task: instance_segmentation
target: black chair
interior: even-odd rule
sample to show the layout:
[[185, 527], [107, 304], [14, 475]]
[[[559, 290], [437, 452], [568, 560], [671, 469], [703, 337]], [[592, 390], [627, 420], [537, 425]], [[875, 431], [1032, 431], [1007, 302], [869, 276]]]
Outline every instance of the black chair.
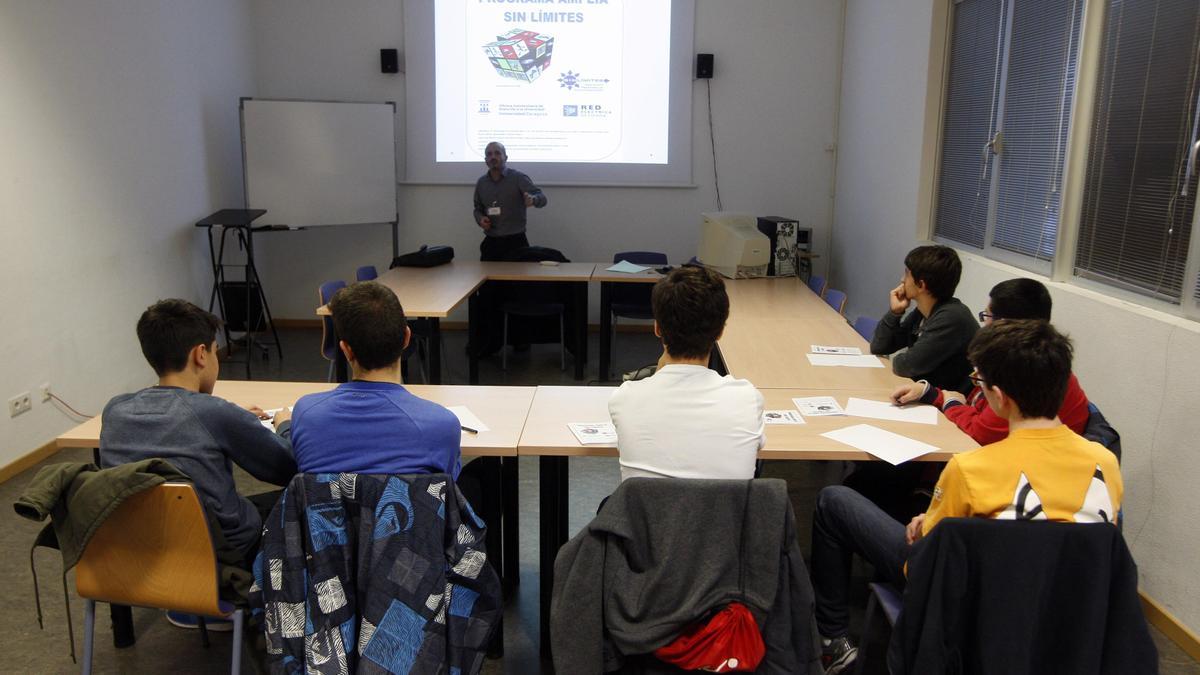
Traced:
[[893, 674], [944, 672], [981, 673], [1157, 673], [1158, 658], [1137, 593], [1137, 568], [1118, 529], [1102, 523], [1080, 524], [1057, 522], [953, 518], [942, 521], [913, 548], [908, 560], [908, 582], [889, 646], [888, 665]]
[[[614, 283], [610, 291], [612, 320], [611, 325], [610, 344], [615, 343], [618, 317], [646, 320], [654, 319], [651, 304], [652, 285], [637, 283]], [[616, 253], [613, 257], [613, 263], [626, 262], [649, 267], [660, 267], [668, 265], [668, 259], [665, 253], [647, 251], [627, 251]]]
[[[569, 292], [562, 284], [551, 282], [499, 282], [496, 286], [500, 298], [499, 307], [502, 317], [501, 351], [502, 369], [507, 371], [507, 349], [510, 337], [510, 316], [532, 319], [558, 317], [558, 342], [560, 346], [560, 368], [565, 371], [565, 355], [567, 344], [565, 329], [567, 308], [569, 304]], [[504, 258], [508, 262], [534, 262], [551, 261], [561, 263], [571, 262], [559, 250], [537, 246], [528, 246], [514, 251]]]

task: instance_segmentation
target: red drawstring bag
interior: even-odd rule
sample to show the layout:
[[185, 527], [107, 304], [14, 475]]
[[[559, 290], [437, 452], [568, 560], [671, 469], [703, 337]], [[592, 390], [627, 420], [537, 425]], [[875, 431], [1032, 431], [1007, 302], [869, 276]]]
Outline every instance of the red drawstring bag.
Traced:
[[655, 651], [654, 655], [662, 661], [687, 670], [701, 670], [714, 672], [755, 671], [765, 654], [765, 647], [758, 627], [750, 611], [741, 603], [733, 602], [705, 622], [692, 625], [673, 641]]

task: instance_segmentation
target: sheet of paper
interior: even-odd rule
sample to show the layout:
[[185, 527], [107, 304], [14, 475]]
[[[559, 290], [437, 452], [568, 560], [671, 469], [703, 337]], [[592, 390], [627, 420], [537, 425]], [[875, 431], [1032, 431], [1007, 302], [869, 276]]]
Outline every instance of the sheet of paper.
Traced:
[[793, 403], [802, 415], [807, 416], [820, 416], [843, 415], [843, 410], [834, 397], [828, 396], [820, 396], [816, 397], [792, 398]]
[[447, 409], [451, 411], [460, 420], [460, 425], [474, 429], [479, 432], [490, 431], [490, 428], [485, 424], [465, 406], [449, 406]]
[[[268, 417], [259, 421], [267, 429], [274, 431], [273, 419], [276, 413], [280, 412], [284, 408], [276, 408], [274, 409], [268, 409], [263, 411]], [[291, 406], [287, 406], [288, 412], [292, 411], [293, 407]]]
[[806, 354], [807, 358], [813, 366], [835, 366], [869, 368], [883, 368], [883, 365], [878, 357], [871, 355], [814, 354]]
[[851, 355], [862, 355], [861, 349], [857, 347], [843, 347], [835, 346], [811, 345], [811, 352], [814, 354], [828, 354]]
[[606, 422], [604, 423], [567, 423], [581, 445], [614, 444], [618, 441], [614, 425]]
[[861, 417], [933, 425], [937, 424], [938, 411], [934, 406], [921, 404], [912, 404], [901, 407], [895, 406], [889, 402], [877, 401], [851, 397], [848, 401], [845, 411], [847, 415]]
[[928, 444], [866, 424], [860, 424], [821, 434], [823, 436], [867, 452], [894, 465], [898, 465], [909, 460], [940, 449]]
[[768, 425], [802, 425], [806, 423], [802, 416], [794, 409], [787, 409], [785, 410], [768, 410], [764, 411], [764, 423]]
[[621, 261], [607, 268], [606, 271], [632, 274], [642, 272], [651, 268], [639, 265], [626, 261]]

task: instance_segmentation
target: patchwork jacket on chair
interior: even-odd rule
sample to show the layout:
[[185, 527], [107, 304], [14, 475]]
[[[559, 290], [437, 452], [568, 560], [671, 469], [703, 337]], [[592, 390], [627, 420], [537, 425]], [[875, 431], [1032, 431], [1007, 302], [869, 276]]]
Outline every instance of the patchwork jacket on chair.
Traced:
[[485, 554], [485, 529], [451, 479], [443, 474], [396, 476], [345, 474], [300, 474], [293, 479], [264, 526], [262, 547], [254, 566], [255, 580], [250, 601], [265, 625], [269, 663], [273, 672], [358, 673], [476, 673], [481, 668], [486, 643], [500, 616], [500, 584]]

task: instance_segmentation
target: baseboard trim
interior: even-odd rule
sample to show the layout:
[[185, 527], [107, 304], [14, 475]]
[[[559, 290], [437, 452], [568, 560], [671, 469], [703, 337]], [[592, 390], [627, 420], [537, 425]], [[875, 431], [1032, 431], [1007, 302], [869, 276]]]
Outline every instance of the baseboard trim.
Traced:
[[[277, 328], [285, 328], [289, 329], [304, 328], [318, 329], [322, 327], [321, 319], [275, 319], [274, 323]], [[651, 323], [643, 324], [618, 324], [616, 328], [618, 333], [650, 333], [654, 329]], [[468, 323], [464, 321], [453, 321], [441, 320], [440, 329], [447, 331], [465, 331], [468, 327]], [[589, 333], [597, 333], [601, 330], [599, 324], [589, 324], [588, 329]]]
[[1149, 623], [1154, 626], [1174, 642], [1193, 659], [1200, 661], [1200, 637], [1181, 622], [1163, 606], [1140, 590], [1139, 595], [1142, 603], [1143, 611]]
[[27, 454], [0, 468], [0, 485], [50, 456], [59, 451], [55, 440], [52, 440]]

